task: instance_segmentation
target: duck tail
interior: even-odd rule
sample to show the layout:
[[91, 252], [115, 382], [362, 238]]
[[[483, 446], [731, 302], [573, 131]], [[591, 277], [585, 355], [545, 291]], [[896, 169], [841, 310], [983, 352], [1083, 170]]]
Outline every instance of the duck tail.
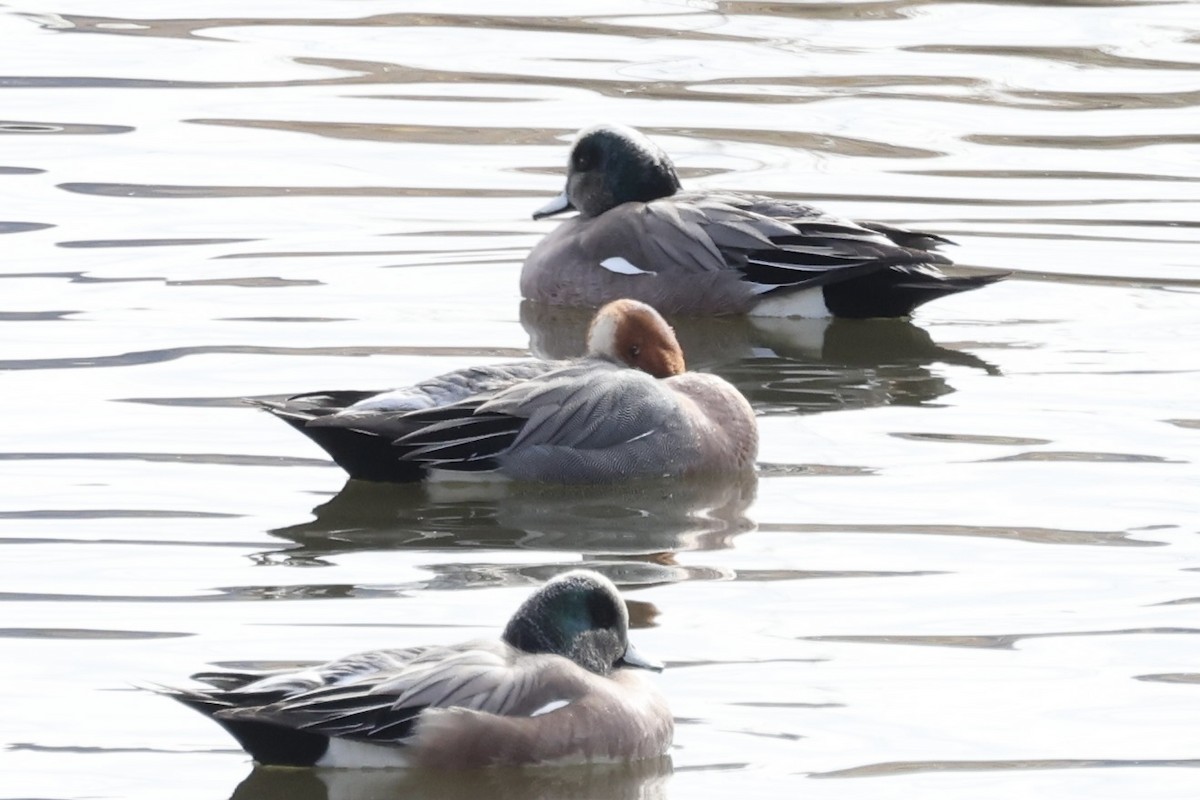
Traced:
[[853, 280], [831, 285], [825, 287], [825, 303], [835, 316], [851, 318], [896, 317], [907, 317], [918, 307], [932, 300], [958, 293], [984, 287], [1008, 277], [1010, 272], [962, 276], [947, 276], [934, 269], [918, 265], [914, 267], [896, 266]]
[[932, 251], [944, 245], [957, 245], [954, 241], [940, 235], [922, 231], [917, 231], [873, 221], [856, 221], [860, 226], [884, 235], [894, 243], [901, 247], [925, 251]]
[[328, 748], [328, 738], [323, 735], [288, 728], [265, 722], [240, 718], [227, 718], [221, 713], [240, 707], [232, 701], [222, 697], [222, 693], [162, 686], [147, 687], [157, 693], [174, 699], [215, 722], [228, 732], [258, 763], [269, 765], [306, 767], [315, 765]]
[[370, 481], [404, 483], [420, 481], [426, 475], [422, 465], [399, 460], [400, 451], [392, 445], [391, 438], [355, 428], [310, 423], [336, 413], [360, 399], [373, 395], [377, 392], [327, 392], [302, 395], [281, 401], [248, 399], [244, 402], [262, 409], [285, 422], [322, 448], [351, 478]]

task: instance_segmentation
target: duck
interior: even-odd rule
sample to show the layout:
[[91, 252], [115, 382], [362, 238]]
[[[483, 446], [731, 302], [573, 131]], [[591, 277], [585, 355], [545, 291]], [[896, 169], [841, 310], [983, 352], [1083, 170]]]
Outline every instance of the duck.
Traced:
[[626, 479], [735, 474], [752, 471], [759, 443], [754, 409], [736, 388], [715, 374], [688, 371], [675, 332], [658, 311], [644, 302], [623, 298], [603, 305], [591, 320], [587, 336], [587, 354], [580, 359], [547, 361], [530, 360], [451, 371], [409, 387], [384, 392], [330, 391], [298, 395], [282, 401], [254, 399], [247, 401], [277, 416], [318, 444], [354, 479], [402, 483], [424, 480], [497, 479], [559, 484], [612, 483]]
[[937, 268], [953, 262], [935, 249], [953, 242], [939, 235], [872, 222], [851, 222], [804, 203], [761, 195], [719, 190], [683, 190], [670, 156], [642, 133], [627, 126], [605, 123], [580, 130], [570, 148], [565, 191], [532, 214], [538, 220], [573, 210], [578, 214], [560, 224], [534, 246], [523, 263], [519, 284], [523, 298], [552, 305], [596, 307], [619, 296], [641, 300], [668, 314], [709, 316], [739, 314], [769, 317], [906, 317], [926, 301], [992, 284], [1010, 273], [950, 277]]
[[202, 672], [191, 676], [205, 688], [152, 688], [203, 714], [225, 729], [261, 765], [304, 767], [406, 767], [457, 769], [554, 763], [631, 761], [665, 756], [673, 739], [674, 721], [665, 699], [644, 671], [662, 671], [663, 665], [638, 653], [628, 640], [629, 612], [616, 587], [605, 576], [590, 570], [571, 570], [548, 580], [520, 605], [498, 638], [360, 652], [316, 666], [265, 672]]

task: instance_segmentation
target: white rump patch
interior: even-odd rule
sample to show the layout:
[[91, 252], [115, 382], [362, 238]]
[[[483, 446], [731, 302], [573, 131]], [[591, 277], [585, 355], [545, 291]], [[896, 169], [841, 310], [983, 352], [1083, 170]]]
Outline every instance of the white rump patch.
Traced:
[[535, 717], [550, 713], [565, 707], [569, 705], [569, 701], [564, 699], [559, 699], [547, 703], [543, 706], [530, 713], [530, 717]]
[[335, 738], [331, 738], [326, 751], [314, 766], [321, 767], [352, 768], [401, 768], [410, 766], [409, 759], [405, 756], [402, 747], [386, 746]]
[[[761, 300], [747, 312], [751, 316], [780, 317], [799, 317], [819, 319], [828, 318], [833, 316], [825, 303], [821, 286], [813, 288], [766, 297]], [[770, 287], [758, 289], [756, 284], [756, 292], [760, 293]]]
[[645, 274], [648, 275], [654, 275], [658, 273], [642, 269], [638, 267], [622, 257], [610, 257], [600, 262], [601, 267], [618, 274], [633, 275]]
[[477, 471], [446, 469], [435, 467], [430, 467], [427, 472], [426, 479], [428, 484], [442, 484], [499, 485], [504, 485], [512, 481], [497, 470], [483, 470]]

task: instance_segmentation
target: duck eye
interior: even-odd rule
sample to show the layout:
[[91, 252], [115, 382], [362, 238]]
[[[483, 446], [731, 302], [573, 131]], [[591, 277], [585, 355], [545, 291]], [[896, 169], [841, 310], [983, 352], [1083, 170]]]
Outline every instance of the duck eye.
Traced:
[[572, 166], [575, 171], [580, 172], [585, 172], [596, 168], [599, 161], [599, 151], [593, 142], [585, 142], [576, 148], [572, 154]]

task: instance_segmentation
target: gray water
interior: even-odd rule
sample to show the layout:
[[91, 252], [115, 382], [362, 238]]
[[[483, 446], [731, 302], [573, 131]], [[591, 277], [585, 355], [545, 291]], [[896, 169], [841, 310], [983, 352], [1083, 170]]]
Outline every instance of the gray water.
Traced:
[[[0, 798], [439, 797], [1178, 798], [1195, 797], [1200, 753], [1200, 540], [1200, 345], [1200, 5], [1188, 2], [664, 2], [488, 3], [65, 0], [0, 5], [0, 381], [5, 399], [0, 492]], [[310, 442], [238, 400], [327, 388], [388, 388], [463, 365], [577, 349], [586, 316], [520, 305], [516, 279], [524, 252], [556, 223], [528, 216], [560, 188], [570, 134], [601, 119], [639, 126], [675, 156], [686, 184], [767, 192], [807, 199], [846, 216], [922, 227], [953, 238], [959, 265], [1013, 271], [1008, 282], [927, 305], [910, 321], [679, 321], [690, 364], [732, 379], [756, 405], [764, 438], [757, 485], [645, 485], [606, 491], [350, 485]], [[257, 770], [216, 725], [133, 684], [177, 684], [204, 666], [287, 662], [494, 633], [536, 582], [582, 562], [610, 574], [630, 599], [638, 648], [670, 664], [658, 680], [678, 719], [670, 759], [631, 767], [444, 776]]]

